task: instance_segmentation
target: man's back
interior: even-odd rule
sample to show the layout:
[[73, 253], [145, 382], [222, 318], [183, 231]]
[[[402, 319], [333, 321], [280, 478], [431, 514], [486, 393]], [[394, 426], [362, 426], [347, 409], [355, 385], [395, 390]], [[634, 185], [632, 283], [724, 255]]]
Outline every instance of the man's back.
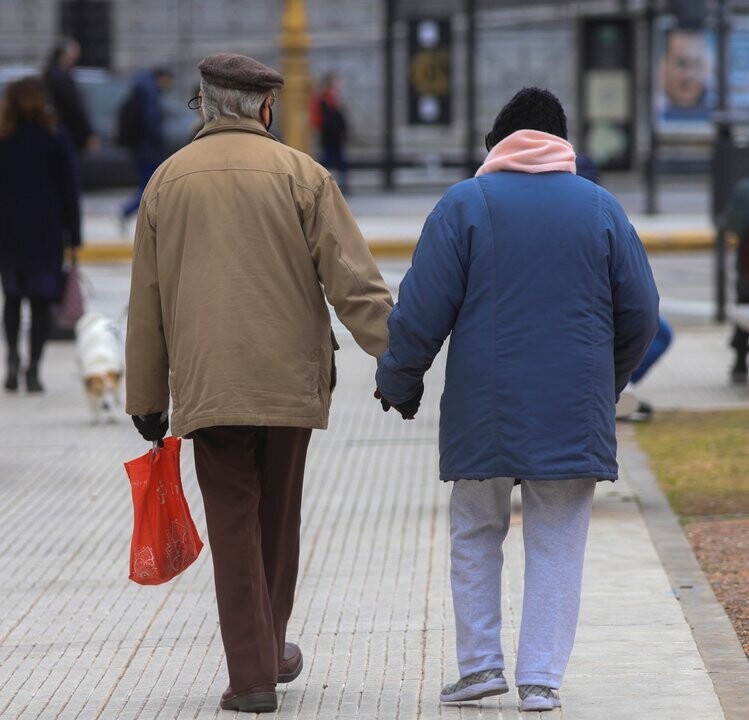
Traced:
[[[151, 248], [169, 365], [174, 434], [185, 434], [199, 427], [226, 424], [326, 427], [330, 400], [329, 378], [332, 359], [330, 321], [320, 281], [343, 320], [352, 322], [358, 342], [368, 350], [384, 349], [384, 326], [389, 296], [365, 247], [348, 247], [348, 241], [361, 239], [353, 219], [341, 211], [326, 172], [307, 156], [278, 143], [255, 121], [224, 121], [205, 128], [195, 141], [168, 160], [155, 173], [143, 197], [138, 226], [148, 237], [136, 238], [136, 245]], [[352, 296], [367, 287], [382, 303], [372, 303], [370, 316]], [[128, 387], [128, 400], [138, 403], [137, 394]], [[139, 342], [134, 332], [130, 347]]]
[[[303, 232], [300, 211], [313, 200], [311, 190], [299, 189], [284, 166], [282, 146], [260, 135], [243, 132], [202, 136], [166, 164], [156, 181], [159, 193], [154, 210], [158, 222], [157, 237], [159, 274], [166, 335], [171, 338], [172, 392], [177, 401], [199, 383], [224, 384], [227, 397], [214, 396], [215, 404], [205, 397], [200, 414], [221, 412], [234, 406], [233, 397], [272, 395], [274, 400], [265, 403], [261, 414], [285, 418], [307, 413], [312, 420], [321, 416], [321, 404], [316, 402], [321, 360], [330, 365], [328, 313]], [[153, 197], [148, 190], [143, 198], [147, 204]], [[316, 179], [318, 183], [324, 178], [321, 171]], [[249, 424], [262, 424], [258, 418]]]

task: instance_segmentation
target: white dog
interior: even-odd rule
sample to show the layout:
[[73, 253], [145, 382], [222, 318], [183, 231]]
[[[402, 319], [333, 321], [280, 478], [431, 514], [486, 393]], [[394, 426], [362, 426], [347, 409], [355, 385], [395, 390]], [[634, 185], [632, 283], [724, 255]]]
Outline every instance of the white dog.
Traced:
[[120, 394], [120, 384], [124, 368], [122, 335], [116, 325], [107, 317], [99, 313], [90, 312], [83, 315], [75, 326], [76, 342], [76, 354], [80, 373], [91, 410], [93, 423], [99, 423], [104, 417], [110, 422], [116, 421], [115, 408], [121, 405]]

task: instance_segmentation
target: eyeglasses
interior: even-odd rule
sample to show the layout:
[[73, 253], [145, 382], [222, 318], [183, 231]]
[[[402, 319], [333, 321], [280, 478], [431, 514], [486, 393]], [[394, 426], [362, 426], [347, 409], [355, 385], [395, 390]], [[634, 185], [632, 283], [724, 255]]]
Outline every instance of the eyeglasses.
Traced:
[[[192, 98], [188, 101], [187, 106], [190, 110], [199, 110], [202, 106], [202, 96], [199, 95]], [[271, 95], [268, 97], [269, 101], [268, 107], [272, 108], [275, 103], [276, 99], [275, 91], [273, 91]]]

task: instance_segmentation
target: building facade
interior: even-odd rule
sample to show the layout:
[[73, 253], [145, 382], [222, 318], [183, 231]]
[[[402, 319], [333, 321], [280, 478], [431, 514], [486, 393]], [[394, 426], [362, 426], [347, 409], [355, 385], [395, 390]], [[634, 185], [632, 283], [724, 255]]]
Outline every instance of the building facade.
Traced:
[[[618, 148], [618, 169], [640, 168], [650, 150], [652, 109], [649, 10], [665, 4], [643, 0], [522, 0], [306, 0], [310, 42], [309, 60], [312, 76], [318, 79], [333, 69], [344, 78], [343, 97], [350, 121], [350, 156], [355, 165], [379, 167], [388, 162], [395, 167], [470, 167], [484, 157], [483, 138], [500, 107], [522, 86], [535, 85], [549, 88], [560, 98], [567, 112], [570, 137], [579, 149], [598, 152]], [[280, 0], [0, 0], [0, 62], [39, 65], [59, 34], [75, 34], [83, 45], [85, 62], [106, 66], [116, 74], [128, 74], [145, 66], [166, 65], [176, 72], [178, 90], [187, 97], [197, 81], [196, 64], [203, 56], [225, 50], [249, 54], [273, 66], [281, 67], [279, 40], [284, 3]], [[589, 51], [596, 32], [602, 49]], [[617, 52], [605, 50], [612, 43], [619, 43]]]

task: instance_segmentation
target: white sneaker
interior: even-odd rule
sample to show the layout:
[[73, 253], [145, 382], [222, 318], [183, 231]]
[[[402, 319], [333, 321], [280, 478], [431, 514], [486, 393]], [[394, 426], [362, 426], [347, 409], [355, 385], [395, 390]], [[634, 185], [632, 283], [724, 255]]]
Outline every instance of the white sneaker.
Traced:
[[521, 712], [534, 711], [546, 711], [561, 707], [561, 702], [557, 690], [551, 688], [546, 686], [536, 685], [518, 685], [518, 692], [520, 699], [520, 708]]
[[457, 682], [444, 686], [440, 694], [440, 702], [458, 702], [476, 700], [486, 697], [503, 694], [509, 692], [509, 687], [501, 669], [492, 669], [471, 674], [462, 678]]

